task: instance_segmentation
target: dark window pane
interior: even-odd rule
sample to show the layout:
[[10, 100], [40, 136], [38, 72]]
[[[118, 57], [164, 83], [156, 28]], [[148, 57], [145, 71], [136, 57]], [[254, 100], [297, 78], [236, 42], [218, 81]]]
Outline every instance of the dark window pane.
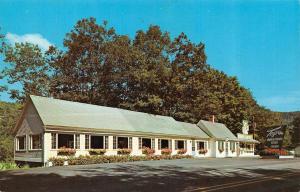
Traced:
[[118, 147], [119, 149], [128, 148], [128, 137], [118, 137]]
[[146, 138], [142, 138], [142, 147], [146, 147], [151, 148], [151, 139]]
[[104, 148], [103, 143], [103, 136], [91, 136], [91, 148], [94, 149], [102, 149]]
[[40, 135], [32, 135], [32, 149], [41, 149], [41, 139]]
[[74, 148], [74, 135], [64, 134], [58, 134], [58, 148], [63, 148], [61, 147], [70, 148]]
[[178, 142], [178, 149], [184, 149], [184, 141], [180, 140], [176, 141]]
[[166, 140], [162, 139], [161, 142], [161, 149], [168, 148], [169, 148], [169, 140]]
[[205, 149], [204, 142], [198, 142], [198, 149]]
[[18, 137], [19, 149], [20, 150], [24, 150], [25, 148], [25, 136], [21, 137]]

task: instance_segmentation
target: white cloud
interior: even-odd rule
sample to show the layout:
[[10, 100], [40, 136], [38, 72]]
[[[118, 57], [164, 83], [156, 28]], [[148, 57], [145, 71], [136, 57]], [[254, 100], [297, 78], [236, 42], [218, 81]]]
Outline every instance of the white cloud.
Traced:
[[29, 34], [19, 35], [11, 33], [7, 33], [6, 35], [6, 39], [12, 44], [14, 45], [16, 43], [24, 43], [26, 42], [38, 45], [43, 51], [48, 50], [49, 46], [53, 45], [52, 44], [40, 34]]

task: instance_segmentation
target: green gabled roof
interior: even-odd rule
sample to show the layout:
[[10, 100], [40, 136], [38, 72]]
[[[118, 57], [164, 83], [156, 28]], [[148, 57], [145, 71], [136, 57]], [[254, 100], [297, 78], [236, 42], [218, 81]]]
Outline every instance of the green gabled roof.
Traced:
[[224, 124], [220, 123], [213, 122], [201, 120], [196, 124], [211, 137], [218, 139], [224, 139], [224, 140], [228, 138], [230, 140], [237, 140], [237, 138]]
[[181, 137], [198, 137], [193, 132], [183, 126], [171, 117], [150, 114], [109, 107], [81, 103], [62, 100], [36, 96], [30, 96], [31, 99], [40, 116], [42, 121], [45, 126], [71, 127], [101, 130], [101, 129], [106, 130], [126, 132], [136, 132], [149, 133], [161, 135], [177, 135]]
[[211, 138], [201, 129], [195, 124], [188, 123], [184, 122], [180, 122], [178, 120], [178, 123], [180, 123], [182, 127], [184, 127], [185, 130], [190, 133], [200, 138], [207, 139]]

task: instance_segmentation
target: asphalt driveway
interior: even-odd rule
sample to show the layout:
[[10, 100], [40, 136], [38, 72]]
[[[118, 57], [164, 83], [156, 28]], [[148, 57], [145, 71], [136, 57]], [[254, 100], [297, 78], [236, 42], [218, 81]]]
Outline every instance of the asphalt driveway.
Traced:
[[19, 191], [60, 191], [64, 192], [89, 191], [189, 191], [257, 191], [275, 191], [300, 192], [300, 159], [286, 160], [271, 160], [234, 158], [218, 159], [210, 158], [208, 159], [190, 159], [174, 160], [152, 161], [125, 163], [105, 164], [78, 166], [52, 167], [46, 168], [34, 168], [26, 170], [8, 171], [0, 172], [0, 192]]

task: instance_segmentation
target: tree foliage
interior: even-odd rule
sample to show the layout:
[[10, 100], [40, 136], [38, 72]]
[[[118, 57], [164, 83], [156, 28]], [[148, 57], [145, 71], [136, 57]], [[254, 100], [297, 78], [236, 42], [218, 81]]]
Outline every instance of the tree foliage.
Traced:
[[13, 158], [13, 130], [14, 127], [18, 117], [19, 117], [21, 108], [21, 105], [17, 104], [2, 102], [0, 102], [0, 162], [3, 161], [7, 161]]
[[292, 123], [293, 129], [292, 143], [293, 143], [295, 147], [298, 143], [299, 146], [300, 142], [300, 114], [297, 114], [299, 115], [295, 117]]
[[47, 96], [74, 101], [122, 108], [156, 114], [171, 116], [178, 120], [195, 123], [200, 119], [209, 119], [212, 115], [216, 115], [217, 121], [224, 123], [235, 133], [240, 132], [242, 120], [247, 119], [258, 129], [280, 123], [282, 116], [258, 105], [249, 90], [241, 86], [237, 78], [228, 76], [224, 73], [213, 68], [206, 63], [205, 45], [201, 43], [196, 44], [190, 41], [184, 33], [172, 39], [168, 32], [162, 32], [159, 26], [150, 26], [146, 31], [138, 30], [134, 38], [117, 34], [113, 27], [108, 27], [107, 21], [99, 25], [94, 18], [89, 18], [78, 21], [72, 30], [64, 37], [64, 48], [50, 47], [47, 52], [43, 52], [36, 46], [27, 43], [23, 44], [10, 45], [4, 42], [1, 48], [5, 61], [9, 67], [2, 71], [3, 76], [11, 84], [21, 84], [22, 89], [16, 90], [7, 90], [13, 98], [22, 103], [27, 94]]

